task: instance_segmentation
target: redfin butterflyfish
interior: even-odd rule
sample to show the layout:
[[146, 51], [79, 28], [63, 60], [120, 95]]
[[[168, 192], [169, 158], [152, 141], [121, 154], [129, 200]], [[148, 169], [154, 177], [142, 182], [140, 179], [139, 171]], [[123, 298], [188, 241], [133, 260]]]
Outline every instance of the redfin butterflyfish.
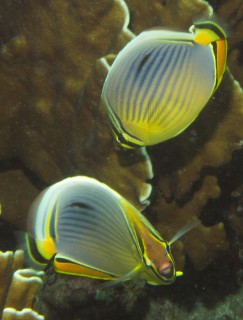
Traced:
[[188, 32], [180, 32], [158, 29], [145, 31], [133, 39], [122, 49], [109, 69], [102, 91], [102, 101], [108, 116], [110, 125], [117, 141], [125, 148], [133, 148], [157, 144], [172, 138], [184, 131], [194, 120], [207, 103], [221, 82], [225, 69], [226, 63], [227, 49], [226, 32], [216, 21], [198, 21], [191, 26]]
[[165, 241], [144, 216], [129, 202], [111, 188], [95, 179], [83, 176], [78, 176], [65, 179], [49, 187], [38, 196], [30, 208], [28, 227], [29, 231], [28, 240], [29, 253], [36, 262], [41, 262], [46, 264], [51, 258], [56, 272], [82, 276], [95, 279], [114, 280], [109, 283], [114, 284], [132, 279], [136, 277], [150, 284], [156, 285], [171, 284], [177, 276], [183, 273], [175, 270], [175, 265], [170, 248], [170, 244], [199, 223], [194, 221], [181, 230], [170, 242]]

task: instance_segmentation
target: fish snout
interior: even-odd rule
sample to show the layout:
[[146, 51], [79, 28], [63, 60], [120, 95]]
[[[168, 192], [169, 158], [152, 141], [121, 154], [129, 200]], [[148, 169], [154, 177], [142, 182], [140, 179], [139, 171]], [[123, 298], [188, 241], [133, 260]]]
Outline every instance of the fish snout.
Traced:
[[163, 277], [167, 278], [171, 278], [171, 277], [173, 273], [173, 265], [171, 261], [167, 260], [165, 261], [159, 266], [158, 271]]

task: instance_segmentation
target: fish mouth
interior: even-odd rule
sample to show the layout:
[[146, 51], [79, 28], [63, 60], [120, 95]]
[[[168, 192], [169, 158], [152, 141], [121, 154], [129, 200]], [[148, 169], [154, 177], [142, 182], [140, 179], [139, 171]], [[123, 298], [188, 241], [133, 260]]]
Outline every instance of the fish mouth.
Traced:
[[164, 262], [158, 269], [158, 272], [163, 276], [168, 279], [172, 277], [173, 271], [173, 267], [171, 262], [169, 261]]

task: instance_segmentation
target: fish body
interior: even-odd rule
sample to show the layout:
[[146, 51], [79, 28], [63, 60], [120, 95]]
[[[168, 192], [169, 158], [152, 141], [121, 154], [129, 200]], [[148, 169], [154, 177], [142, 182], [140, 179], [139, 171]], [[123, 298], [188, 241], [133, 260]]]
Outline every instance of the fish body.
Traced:
[[204, 107], [219, 85], [222, 79], [226, 63], [227, 48], [226, 33], [218, 24], [212, 21], [203, 21], [195, 23], [187, 32], [180, 32], [156, 29], [143, 32], [127, 44], [117, 56], [109, 71], [102, 90], [102, 101], [108, 115], [116, 140], [124, 147], [131, 148], [157, 144], [176, 136], [187, 128], [193, 121]]
[[57, 272], [76, 275], [105, 280], [125, 281], [137, 277], [144, 280], [149, 284], [158, 285], [172, 283], [181, 272], [175, 271], [175, 264], [170, 251], [170, 244], [164, 240], [143, 215], [128, 201], [108, 186], [92, 178], [80, 176], [65, 179], [49, 187], [41, 193], [30, 208], [28, 228], [29, 232], [28, 242], [30, 252], [33, 258], [38, 259], [33, 250], [33, 241], [38, 255], [42, 258], [42, 262], [46, 263], [54, 256], [54, 267]]

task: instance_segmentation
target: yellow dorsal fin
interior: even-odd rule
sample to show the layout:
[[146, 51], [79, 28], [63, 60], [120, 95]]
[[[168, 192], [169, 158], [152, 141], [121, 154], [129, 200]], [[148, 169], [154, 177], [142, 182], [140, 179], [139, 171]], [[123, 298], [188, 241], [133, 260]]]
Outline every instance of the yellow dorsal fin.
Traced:
[[226, 33], [220, 25], [213, 21], [209, 21], [205, 20], [207, 21], [201, 21], [194, 23], [194, 24], [190, 29], [195, 35], [194, 41], [197, 43], [204, 45], [208, 45], [213, 42], [226, 39]]

